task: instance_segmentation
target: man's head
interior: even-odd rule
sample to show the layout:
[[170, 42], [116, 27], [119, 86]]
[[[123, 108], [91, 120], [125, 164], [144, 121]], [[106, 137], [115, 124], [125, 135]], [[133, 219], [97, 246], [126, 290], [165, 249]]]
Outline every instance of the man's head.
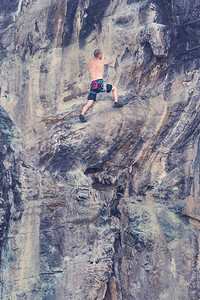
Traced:
[[103, 53], [101, 49], [97, 49], [94, 51], [94, 55], [96, 59], [97, 58], [101, 59], [103, 55]]

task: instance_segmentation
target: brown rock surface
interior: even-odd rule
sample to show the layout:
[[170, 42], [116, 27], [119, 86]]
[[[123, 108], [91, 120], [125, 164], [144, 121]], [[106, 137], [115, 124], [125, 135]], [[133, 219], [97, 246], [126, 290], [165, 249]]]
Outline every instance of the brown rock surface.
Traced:
[[[1, 299], [6, 300], [87, 300], [200, 300], [199, 221], [199, 177], [200, 149], [199, 145], [200, 123], [199, 87], [200, 83], [199, 34], [200, 8], [197, 0], [181, 1], [152, 1], [116, 0], [110, 1], [82, 0], [31, 0], [3, 1], [0, 16], [0, 77], [1, 83], [0, 144], [0, 211]], [[98, 100], [86, 116], [87, 123], [80, 123], [78, 116], [86, 101], [90, 83], [87, 61], [97, 47], [103, 49], [105, 57], [115, 59], [114, 65], [105, 69], [105, 79], [119, 87], [119, 100], [124, 106], [119, 109], [114, 108], [112, 97], [104, 94], [98, 95]]]

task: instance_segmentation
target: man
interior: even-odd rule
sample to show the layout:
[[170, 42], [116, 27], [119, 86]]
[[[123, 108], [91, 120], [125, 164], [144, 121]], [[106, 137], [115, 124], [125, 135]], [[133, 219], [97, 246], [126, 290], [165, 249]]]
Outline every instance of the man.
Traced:
[[[93, 105], [94, 101], [96, 101], [96, 97], [97, 93], [104, 92], [105, 92], [103, 81], [104, 66], [107, 65], [111, 64], [115, 61], [113, 60], [108, 60], [102, 59], [103, 53], [100, 49], [96, 49], [94, 52], [94, 59], [90, 59], [88, 62], [88, 65], [92, 81], [91, 86], [91, 88], [88, 96], [88, 100], [87, 104], [83, 107], [82, 111], [79, 117], [81, 121], [82, 122], [86, 122], [84, 115], [89, 108]], [[107, 84], [106, 87], [106, 92], [109, 93], [112, 91], [114, 97], [115, 105], [116, 108], [122, 107], [122, 105], [118, 103], [118, 92], [116, 87], [111, 85], [112, 84]]]

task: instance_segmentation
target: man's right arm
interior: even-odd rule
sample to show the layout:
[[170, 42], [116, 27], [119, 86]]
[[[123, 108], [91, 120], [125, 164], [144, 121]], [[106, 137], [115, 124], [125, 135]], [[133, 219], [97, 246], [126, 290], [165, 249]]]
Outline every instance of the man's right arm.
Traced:
[[104, 64], [105, 65], [111, 64], [115, 61], [113, 60], [107, 60], [103, 59], [102, 61]]

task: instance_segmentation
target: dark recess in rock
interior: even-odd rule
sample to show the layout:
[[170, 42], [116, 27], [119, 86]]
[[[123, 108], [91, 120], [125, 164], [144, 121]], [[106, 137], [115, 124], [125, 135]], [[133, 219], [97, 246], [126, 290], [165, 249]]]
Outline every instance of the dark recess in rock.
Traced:
[[101, 22], [103, 18], [107, 8], [110, 5], [111, 1], [111, 0], [104, 1], [92, 0], [91, 1], [88, 8], [84, 11], [87, 15], [87, 17], [83, 19], [83, 24], [81, 29], [79, 38], [80, 46], [84, 46], [85, 43], [87, 38], [91, 33], [93, 30], [97, 31], [97, 34], [101, 32]]
[[172, 5], [172, 1], [170, 0], [154, 0], [153, 2], [156, 4], [159, 9], [159, 14], [158, 12], [156, 21], [159, 23], [167, 25], [173, 26], [174, 21], [173, 16]]
[[18, 7], [19, 0], [1, 0], [1, 15], [2, 13], [5, 14], [9, 14], [16, 11]]
[[16, 10], [17, 11], [19, 0], [1, 0], [1, 4], [0, 15], [2, 18], [0, 20], [0, 30], [6, 29], [13, 21], [12, 12], [13, 14]]
[[51, 7], [50, 8], [48, 11], [47, 23], [46, 30], [46, 34], [48, 38], [49, 38], [52, 42], [54, 37], [53, 30], [53, 23], [52, 21], [54, 18], [56, 10], [56, 5], [55, 5]]
[[51, 160], [52, 155], [50, 153], [48, 157], [45, 156], [40, 158], [40, 164], [44, 164], [46, 160], [51, 159], [49, 164], [47, 168], [48, 170], [52, 170], [54, 171], [58, 170], [61, 172], [65, 172], [69, 171], [72, 167], [76, 165], [76, 158], [74, 154], [74, 149], [70, 146], [60, 146], [58, 150], [56, 152], [52, 159]]
[[121, 218], [121, 214], [118, 208], [119, 202], [120, 204], [120, 200], [123, 196], [125, 191], [125, 188], [123, 186], [119, 185], [117, 188], [116, 193], [112, 202], [111, 211], [111, 216], [114, 216], [118, 218], [119, 219]]
[[127, 4], [129, 5], [134, 3], [138, 3], [140, 1], [138, 0], [127, 0]]
[[98, 173], [103, 171], [104, 170], [100, 167], [90, 167], [86, 169], [84, 173], [86, 175]]
[[[112, 274], [111, 273], [112, 278], [114, 277], [116, 281], [116, 289], [119, 294], [121, 291], [120, 280], [119, 275], [120, 271], [119, 270], [121, 263], [122, 254], [121, 235], [122, 234], [118, 233], [117, 232], [114, 244], [114, 248], [115, 252], [113, 257]], [[104, 300], [112, 300], [112, 288], [111, 279], [110, 279], [107, 284], [107, 289], [106, 294]]]
[[[11, 213], [10, 211], [12, 203], [11, 204], [10, 193], [14, 194], [13, 195], [13, 204], [18, 206], [17, 207], [20, 211], [20, 207], [21, 201], [20, 192], [18, 188], [18, 175], [17, 166], [14, 157], [14, 151], [11, 149], [10, 144], [13, 135], [14, 125], [8, 115], [2, 107], [0, 107], [0, 211], [1, 215], [0, 224], [0, 261], [1, 259], [1, 251], [8, 233], [9, 224], [10, 220]], [[9, 169], [5, 167], [4, 162], [7, 161], [11, 164], [10, 165]]]
[[69, 46], [71, 44], [74, 30], [73, 29], [75, 16], [76, 12], [79, 2], [79, 0], [69, 0], [67, 3], [67, 8], [66, 21], [64, 25], [64, 28], [62, 40], [62, 46], [65, 47]]
[[149, 71], [149, 66], [150, 60], [151, 62], [154, 57], [153, 52], [149, 43], [150, 42], [145, 42], [144, 45], [144, 61], [143, 65], [146, 66], [146, 67], [143, 72], [143, 75], [147, 74], [145, 73]]
[[116, 25], [121, 26], [125, 26], [129, 24], [129, 23], [133, 21], [133, 19], [132, 15], [128, 15], [130, 16], [122, 16], [118, 18], [115, 22]]
[[35, 21], [35, 30], [38, 34], [39, 33], [39, 29], [37, 21]]
[[[199, 45], [200, 47], [199, 28], [200, 18], [199, 16], [200, 8], [197, 1], [190, 1], [192, 0], [186, 2], [177, 0], [173, 2], [173, 6], [171, 0], [155, 0], [153, 1], [158, 8], [159, 14], [158, 12], [156, 21], [170, 27], [173, 34], [173, 38], [171, 46], [169, 53], [169, 57], [176, 56], [176, 61], [188, 59], [193, 59], [199, 56]], [[189, 52], [192, 50], [192, 53]]]

